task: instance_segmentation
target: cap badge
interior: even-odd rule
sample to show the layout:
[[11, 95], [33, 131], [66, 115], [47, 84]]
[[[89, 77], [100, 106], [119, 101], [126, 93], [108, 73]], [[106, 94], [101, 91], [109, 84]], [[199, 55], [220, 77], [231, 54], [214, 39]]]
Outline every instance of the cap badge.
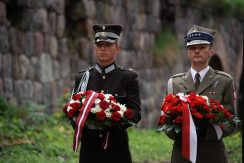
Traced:
[[197, 26], [195, 24], [193, 27], [193, 32], [196, 32], [197, 30]]
[[103, 26], [102, 29], [105, 30], [105, 26]]
[[106, 37], [106, 32], [101, 32], [101, 37], [105, 37], [104, 38]]

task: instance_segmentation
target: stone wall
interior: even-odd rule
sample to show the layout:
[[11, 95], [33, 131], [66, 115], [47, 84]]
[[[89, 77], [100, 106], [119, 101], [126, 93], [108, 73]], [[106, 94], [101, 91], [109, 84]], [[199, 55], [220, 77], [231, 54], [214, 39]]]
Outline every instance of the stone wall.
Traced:
[[[139, 73], [142, 103], [142, 120], [138, 126], [148, 128], [156, 126], [160, 112], [160, 108], [163, 97], [165, 93], [167, 80], [171, 75], [185, 70], [190, 67], [185, 56], [184, 43], [184, 35], [192, 24], [198, 24], [220, 29], [220, 34], [217, 38], [216, 52], [219, 56], [225, 70], [237, 78], [238, 82], [240, 68], [236, 68], [236, 60], [240, 62], [238, 67], [242, 67], [242, 54], [243, 46], [241, 22], [233, 18], [217, 18], [209, 13], [209, 17], [203, 20], [201, 15], [204, 9], [191, 7], [182, 6], [178, 1], [173, 1], [169, 0], [165, 1], [155, 0], [153, 2], [145, 0], [102, 0], [98, 1], [92, 0], [4, 0], [0, 2], [0, 94], [10, 101], [19, 105], [24, 105], [31, 101], [36, 103], [45, 105], [45, 112], [52, 112], [56, 109], [61, 109], [56, 106], [62, 97], [65, 90], [71, 91], [73, 83], [73, 76], [79, 71], [96, 63], [93, 48], [93, 36], [92, 25], [95, 23], [117, 23], [124, 26], [121, 42], [122, 50], [117, 59], [119, 65], [133, 68]], [[177, 38], [180, 43], [182, 48], [177, 58], [177, 62], [170, 66], [163, 65], [155, 67], [154, 63], [153, 52], [155, 40], [160, 32], [166, 28], [170, 28]]]
[[26, 0], [12, 1], [0, 1], [0, 62], [0, 71], [1, 75], [0, 78], [1, 84], [0, 91], [0, 95], [5, 97], [9, 100], [19, 105], [24, 105], [31, 101], [41, 104], [46, 104], [46, 112], [52, 112], [52, 110], [57, 103], [58, 99], [62, 96], [64, 87], [70, 84], [70, 61], [66, 39], [64, 35], [65, 27], [65, 16], [64, 14], [65, 0], [48, 1]]

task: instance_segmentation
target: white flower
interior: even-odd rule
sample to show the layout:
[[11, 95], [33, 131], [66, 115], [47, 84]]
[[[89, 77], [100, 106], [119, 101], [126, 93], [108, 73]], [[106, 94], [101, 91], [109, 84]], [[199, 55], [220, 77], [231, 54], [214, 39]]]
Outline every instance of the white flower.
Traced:
[[70, 104], [77, 103], [82, 103], [78, 100], [72, 100], [74, 99], [70, 100], [69, 104], [70, 102]]
[[83, 98], [82, 101], [83, 104], [85, 102], [85, 98]]
[[71, 106], [68, 106], [67, 108], [67, 112], [68, 112], [73, 109]]
[[184, 93], [177, 93], [176, 96], [183, 97], [181, 96], [185, 96]]
[[74, 99], [70, 100], [69, 104], [70, 103], [71, 104], [75, 102], [75, 100]]
[[161, 111], [161, 116], [165, 114], [163, 113], [165, 112]]
[[109, 94], [104, 94], [105, 98], [105, 100], [109, 100], [111, 95]]
[[208, 97], [207, 96], [203, 96], [201, 97], [205, 99], [208, 106], [210, 105], [210, 102]]
[[111, 104], [116, 104], [117, 106], [117, 103], [113, 101], [111, 101]]
[[100, 104], [96, 104], [94, 108], [99, 109], [97, 110], [102, 110], [99, 105]]
[[102, 101], [100, 99], [96, 99], [94, 103], [97, 104], [98, 104]]
[[90, 112], [94, 114], [95, 114], [101, 111], [102, 109], [98, 107], [95, 107], [91, 109]]
[[121, 115], [122, 118], [124, 114], [124, 112], [120, 111], [116, 111]]
[[111, 115], [110, 109], [106, 109], [105, 111], [106, 117], [110, 118], [112, 114]]
[[119, 104], [120, 110], [120, 111], [125, 112], [127, 109], [124, 104]]

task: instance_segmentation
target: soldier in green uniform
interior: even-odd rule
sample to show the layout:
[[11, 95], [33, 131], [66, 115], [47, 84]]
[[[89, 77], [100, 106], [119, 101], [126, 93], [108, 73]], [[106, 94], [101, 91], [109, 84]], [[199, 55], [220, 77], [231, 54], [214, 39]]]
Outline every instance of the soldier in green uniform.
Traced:
[[[133, 121], [136, 123], [140, 122], [141, 116], [140, 101], [138, 76], [136, 72], [131, 69], [118, 66], [114, 61], [120, 50], [119, 37], [123, 27], [119, 25], [94, 25], [93, 28], [95, 36], [95, 44], [94, 46], [97, 59], [97, 63], [95, 66], [80, 72], [76, 75], [75, 80], [74, 94], [80, 91], [91, 90], [104, 93], [112, 94], [116, 98], [119, 103], [124, 104], [129, 108], [133, 109], [134, 115]], [[99, 162], [114, 163], [131, 163], [132, 161], [128, 141], [128, 135], [126, 129], [131, 126], [123, 126], [123, 128], [115, 127], [110, 128], [106, 131], [98, 128], [95, 126], [85, 126], [82, 135], [81, 139], [80, 160], [79, 158], [80, 163], [95, 163]], [[108, 141], [108, 148], [104, 150], [103, 145], [104, 141]], [[109, 131], [109, 139], [107, 139], [108, 133]]]
[[[212, 46], [215, 32], [217, 31], [194, 25], [188, 32], [185, 38], [186, 42], [187, 54], [189, 59], [191, 63], [191, 68], [187, 72], [183, 73], [177, 74], [171, 77], [168, 82], [168, 87], [167, 94], [173, 94], [182, 93], [195, 92], [200, 95], [204, 95], [219, 101], [226, 108], [234, 115], [235, 110], [234, 106], [235, 94], [233, 79], [230, 75], [224, 72], [215, 70], [211, 68], [208, 64], [208, 60], [213, 54]], [[222, 138], [229, 135], [235, 131], [235, 127], [225, 125], [223, 130], [220, 129], [219, 126], [208, 123], [201, 124], [196, 124], [198, 140], [197, 147], [197, 163], [228, 163], [225, 147]], [[173, 131], [166, 133], [170, 138], [174, 140], [171, 162], [174, 163], [188, 163], [189, 161], [182, 157], [182, 147], [181, 136], [177, 134]]]

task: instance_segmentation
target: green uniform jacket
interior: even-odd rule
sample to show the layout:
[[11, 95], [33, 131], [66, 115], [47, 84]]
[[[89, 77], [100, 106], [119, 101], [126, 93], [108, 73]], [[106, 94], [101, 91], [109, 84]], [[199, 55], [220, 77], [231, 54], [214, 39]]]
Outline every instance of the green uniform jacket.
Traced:
[[[168, 84], [168, 89], [169, 93], [177, 94], [178, 93], [187, 93], [193, 91], [200, 95], [204, 95], [214, 99], [220, 101], [222, 105], [227, 108], [233, 115], [235, 111], [234, 100], [235, 100], [233, 78], [228, 74], [224, 72], [220, 71], [214, 70], [210, 67], [209, 71], [208, 71], [197, 90], [195, 90], [194, 82], [192, 77], [190, 69], [188, 72], [175, 75], [171, 78], [172, 82]], [[203, 126], [204, 128], [204, 136], [198, 136], [197, 153], [197, 158], [196, 163], [228, 163], [225, 149], [222, 139], [218, 140], [216, 132], [212, 124], [207, 123]], [[174, 163], [188, 163], [188, 161], [182, 157], [181, 148], [181, 135], [175, 134], [173, 130], [172, 132], [166, 133], [171, 139], [175, 140], [173, 148], [171, 162]], [[224, 137], [234, 132], [236, 127], [225, 126], [222, 137]]]

